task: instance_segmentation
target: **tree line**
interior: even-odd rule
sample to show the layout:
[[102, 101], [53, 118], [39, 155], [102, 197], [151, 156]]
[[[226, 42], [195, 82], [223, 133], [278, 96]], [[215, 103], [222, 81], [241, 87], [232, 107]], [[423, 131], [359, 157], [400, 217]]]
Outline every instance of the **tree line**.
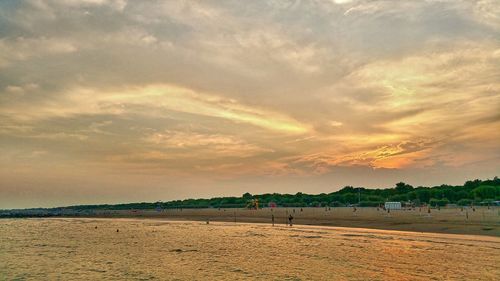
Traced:
[[192, 199], [176, 200], [165, 202], [150, 202], [107, 205], [86, 205], [65, 207], [78, 210], [119, 210], [144, 209], [204, 208], [244, 208], [251, 200], [258, 199], [260, 207], [267, 207], [271, 204], [281, 207], [331, 207], [356, 205], [357, 206], [378, 206], [388, 201], [408, 203], [418, 206], [424, 205], [439, 206], [444, 206], [448, 204], [456, 204], [461, 206], [490, 204], [500, 200], [500, 179], [496, 177], [491, 180], [473, 180], [457, 186], [444, 185], [429, 187], [414, 187], [403, 182], [398, 183], [391, 188], [370, 189], [363, 187], [346, 186], [336, 192], [316, 194], [308, 194], [300, 192], [293, 194], [270, 193], [255, 195], [246, 193], [239, 197], [217, 197], [209, 199]]

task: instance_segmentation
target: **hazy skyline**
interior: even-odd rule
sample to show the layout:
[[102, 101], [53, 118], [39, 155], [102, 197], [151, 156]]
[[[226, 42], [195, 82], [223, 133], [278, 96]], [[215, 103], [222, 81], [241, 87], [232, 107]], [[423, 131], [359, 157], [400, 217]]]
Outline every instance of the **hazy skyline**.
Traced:
[[336, 191], [343, 186], [390, 187], [401, 180], [413, 185], [462, 184], [466, 179], [500, 177], [500, 5], [494, 0], [348, 1], [152, 1], [98, 0], [10, 1], [0, 1], [0, 208], [51, 206], [92, 203], [170, 200], [251, 193], [296, 192], [316, 193]]

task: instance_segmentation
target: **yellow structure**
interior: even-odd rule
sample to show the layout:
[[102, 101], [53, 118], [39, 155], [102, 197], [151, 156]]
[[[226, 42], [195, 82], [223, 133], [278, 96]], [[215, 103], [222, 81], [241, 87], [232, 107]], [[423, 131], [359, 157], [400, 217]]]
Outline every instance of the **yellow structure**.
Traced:
[[247, 207], [247, 209], [259, 209], [259, 203], [258, 199], [252, 199], [252, 200], [248, 202]]

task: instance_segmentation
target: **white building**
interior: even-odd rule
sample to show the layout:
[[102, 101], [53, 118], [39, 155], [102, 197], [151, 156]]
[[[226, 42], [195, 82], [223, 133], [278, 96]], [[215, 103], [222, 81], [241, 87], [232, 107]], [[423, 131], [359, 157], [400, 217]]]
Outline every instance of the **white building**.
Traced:
[[385, 202], [385, 208], [387, 209], [396, 210], [400, 210], [402, 207], [401, 202]]

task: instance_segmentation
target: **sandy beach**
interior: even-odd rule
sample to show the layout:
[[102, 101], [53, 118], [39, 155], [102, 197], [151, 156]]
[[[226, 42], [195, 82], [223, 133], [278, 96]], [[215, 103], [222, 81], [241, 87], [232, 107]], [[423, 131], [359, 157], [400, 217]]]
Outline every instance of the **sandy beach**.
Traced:
[[257, 210], [237, 209], [167, 209], [160, 211], [150, 210], [100, 211], [93, 212], [91, 217], [153, 218], [172, 220], [185, 220], [206, 221], [266, 223], [271, 224], [273, 214], [275, 218], [275, 224], [284, 225], [287, 221], [287, 217], [292, 214], [294, 224], [306, 225], [353, 227], [376, 229], [396, 230], [422, 232], [430, 232], [456, 234], [463, 234], [484, 235], [500, 237], [500, 208], [492, 207], [459, 208], [451, 208], [431, 209], [430, 214], [427, 208], [417, 208], [409, 210], [393, 210], [389, 213], [381, 209], [373, 208], [357, 208], [355, 212], [353, 208], [336, 207], [338, 208], [266, 208]]
[[440, 234], [316, 226], [295, 226], [291, 227], [244, 223], [212, 222], [208, 225], [202, 222], [163, 221], [144, 219], [10, 219], [0, 220], [0, 280], [7, 280], [493, 280], [500, 275], [500, 238], [484, 236]]

